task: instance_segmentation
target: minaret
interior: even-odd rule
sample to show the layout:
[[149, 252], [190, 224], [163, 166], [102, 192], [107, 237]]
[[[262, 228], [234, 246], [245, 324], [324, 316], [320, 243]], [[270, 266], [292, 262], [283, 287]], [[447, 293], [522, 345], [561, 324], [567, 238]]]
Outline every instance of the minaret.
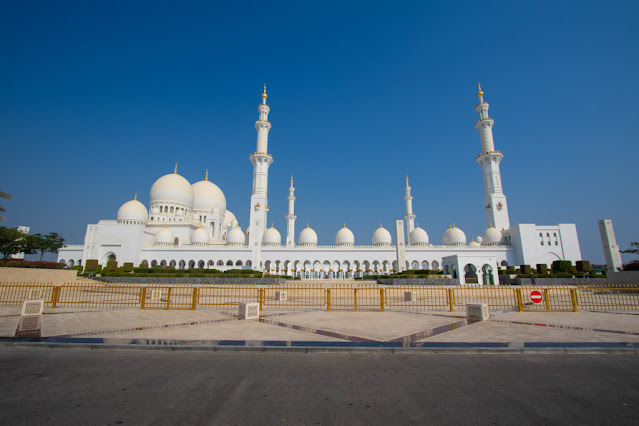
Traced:
[[478, 92], [479, 102], [475, 108], [479, 115], [479, 119], [476, 123], [476, 127], [480, 134], [481, 146], [482, 151], [480, 155], [476, 157], [476, 161], [481, 165], [483, 172], [485, 191], [485, 207], [487, 223], [488, 227], [493, 226], [501, 231], [506, 230], [510, 228], [509, 218], [506, 197], [503, 192], [502, 187], [499, 165], [503, 157], [502, 153], [495, 150], [494, 146], [492, 129], [494, 124], [494, 120], [488, 116], [489, 104], [483, 101], [483, 92], [478, 84], [479, 90]]
[[411, 187], [409, 185], [409, 181], [408, 176], [406, 176], [405, 197], [404, 197], [406, 205], [406, 213], [404, 217], [406, 224], [406, 230], [408, 238], [408, 243], [411, 243], [410, 239], [410, 235], [415, 226], [415, 221], [416, 215], [413, 214], [412, 203]]
[[259, 119], [255, 124], [257, 132], [257, 151], [249, 156], [254, 167], [253, 178], [253, 186], [250, 210], [250, 223], [249, 246], [253, 252], [252, 268], [255, 270], [260, 270], [262, 237], [266, 226], [268, 207], [267, 195], [268, 177], [268, 169], [273, 161], [272, 156], [267, 152], [268, 146], [268, 134], [271, 128], [271, 124], [268, 120], [268, 116], [270, 109], [266, 103], [267, 97], [265, 84], [261, 103], [258, 108], [259, 114]]
[[288, 214], [286, 215], [287, 223], [287, 229], [286, 246], [295, 246], [295, 223], [296, 217], [294, 213], [294, 204], [295, 200], [294, 191], [295, 189], [293, 185], [293, 176], [291, 176], [289, 191], [288, 202]]

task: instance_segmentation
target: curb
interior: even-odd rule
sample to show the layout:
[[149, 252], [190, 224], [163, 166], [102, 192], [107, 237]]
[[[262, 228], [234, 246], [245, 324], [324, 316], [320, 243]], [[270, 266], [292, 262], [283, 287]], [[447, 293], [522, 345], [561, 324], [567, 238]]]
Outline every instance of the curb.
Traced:
[[0, 349], [70, 349], [74, 350], [169, 351], [225, 352], [316, 353], [363, 353], [368, 352], [414, 354], [630, 354], [639, 355], [639, 342], [577, 342], [573, 343], [555, 342], [481, 342], [476, 343], [458, 342], [403, 343], [391, 342], [333, 342], [311, 341], [190, 341], [135, 340], [124, 339], [120, 342], [104, 341], [98, 338], [71, 339], [49, 338], [34, 339], [5, 338], [0, 340]]

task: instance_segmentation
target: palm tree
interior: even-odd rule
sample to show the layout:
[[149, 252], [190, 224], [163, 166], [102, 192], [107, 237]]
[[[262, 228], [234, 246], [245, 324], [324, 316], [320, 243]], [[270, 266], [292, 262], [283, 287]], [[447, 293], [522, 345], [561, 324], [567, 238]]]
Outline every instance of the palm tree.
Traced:
[[[13, 198], [11, 194], [1, 191], [0, 192], [0, 198], [12, 199]], [[4, 207], [0, 206], [0, 212], [3, 212], [7, 210]], [[5, 221], [6, 219], [4, 216], [0, 215], [0, 221]]]

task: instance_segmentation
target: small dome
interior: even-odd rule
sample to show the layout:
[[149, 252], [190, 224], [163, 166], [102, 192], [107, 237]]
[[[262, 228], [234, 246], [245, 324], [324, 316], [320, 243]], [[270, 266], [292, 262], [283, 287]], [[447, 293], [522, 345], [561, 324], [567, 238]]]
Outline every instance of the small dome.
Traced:
[[354, 235], [351, 230], [347, 228], [344, 223], [344, 227], [339, 230], [336, 235], [335, 239], [336, 245], [341, 246], [354, 246]]
[[380, 223], [380, 227], [375, 231], [373, 235], [372, 240], [373, 245], [378, 246], [390, 246], [392, 243], [392, 238], [390, 232], [384, 228]]
[[502, 238], [502, 232], [491, 226], [484, 231], [482, 238], [482, 245], [495, 245], [499, 244]]
[[240, 228], [236, 226], [236, 227], [229, 231], [227, 235], [226, 242], [227, 245], [239, 246], [245, 244], [245, 238], [244, 234]]
[[410, 246], [427, 246], [429, 243], [429, 238], [427, 232], [418, 226], [412, 230], [409, 236]]
[[264, 231], [262, 244], [269, 246], [281, 246], [281, 236], [279, 232], [272, 225], [271, 227]]
[[165, 227], [156, 234], [155, 239], [155, 243], [158, 244], [162, 244], [171, 245], [175, 244], [175, 236], [172, 231]]
[[123, 204], [118, 211], [117, 216], [117, 221], [128, 221], [147, 222], [148, 218], [148, 212], [146, 208], [142, 203], [138, 201], [136, 196], [134, 200], [129, 201]]
[[194, 193], [191, 184], [183, 177], [176, 173], [165, 175], [158, 179], [153, 185], [150, 192], [150, 199], [151, 203], [156, 202], [174, 202], [183, 203], [191, 206], [193, 205]]
[[480, 243], [474, 240], [472, 240], [468, 245], [468, 247], [475, 248], [482, 246], [480, 244]]
[[209, 243], [209, 236], [206, 230], [201, 226], [199, 228], [193, 231], [190, 238], [191, 244], [198, 245], [204, 245]]
[[309, 224], [300, 234], [298, 241], [299, 241], [299, 245], [304, 246], [316, 246], [318, 239], [317, 235], [313, 229], [311, 229]]
[[444, 245], [455, 246], [466, 245], [466, 237], [464, 232], [460, 229], [453, 225], [453, 227], [449, 228], [444, 234], [443, 239]]
[[[230, 210], [226, 210], [224, 214], [224, 228], [231, 226], [236, 227], [234, 226], [238, 224], [238, 222], [235, 216]], [[235, 221], [235, 224], [232, 223]]]

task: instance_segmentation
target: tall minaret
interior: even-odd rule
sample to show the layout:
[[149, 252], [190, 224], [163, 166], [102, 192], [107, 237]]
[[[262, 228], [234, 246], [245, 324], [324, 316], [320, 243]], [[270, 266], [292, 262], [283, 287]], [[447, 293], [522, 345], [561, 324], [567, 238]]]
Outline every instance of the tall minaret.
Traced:
[[413, 214], [412, 203], [411, 187], [409, 185], [409, 181], [408, 176], [406, 176], [405, 197], [404, 197], [406, 205], [406, 213], [404, 217], [406, 224], [406, 230], [409, 244], [411, 243], [410, 239], [410, 235], [415, 226], [415, 221], [416, 215]]
[[476, 127], [480, 133], [481, 147], [482, 151], [480, 155], [476, 157], [476, 161], [481, 165], [483, 172], [485, 191], [485, 208], [488, 227], [493, 226], [501, 231], [506, 230], [510, 228], [509, 218], [506, 197], [503, 193], [499, 166], [500, 162], [503, 157], [502, 153], [495, 150], [494, 146], [492, 129], [494, 124], [494, 120], [488, 116], [489, 104], [483, 101], [483, 92], [478, 84], [479, 90], [478, 92], [479, 102], [475, 108], [479, 115], [479, 119], [476, 123]]
[[286, 246], [295, 246], [295, 224], [296, 216], [294, 213], [294, 204], [295, 200], [294, 191], [295, 189], [293, 185], [293, 176], [291, 176], [289, 191], [288, 202], [288, 214], [286, 215], [287, 223], [287, 231]]
[[267, 97], [265, 84], [261, 103], [258, 108], [259, 114], [259, 119], [255, 124], [257, 132], [257, 151], [249, 156], [254, 167], [253, 178], [253, 186], [250, 210], [250, 222], [249, 245], [253, 252], [252, 268], [255, 270], [260, 270], [262, 237], [266, 226], [268, 207], [267, 195], [268, 177], [268, 169], [273, 161], [272, 156], [267, 153], [268, 145], [268, 134], [271, 128], [271, 124], [268, 120], [268, 116], [270, 109], [266, 103]]

